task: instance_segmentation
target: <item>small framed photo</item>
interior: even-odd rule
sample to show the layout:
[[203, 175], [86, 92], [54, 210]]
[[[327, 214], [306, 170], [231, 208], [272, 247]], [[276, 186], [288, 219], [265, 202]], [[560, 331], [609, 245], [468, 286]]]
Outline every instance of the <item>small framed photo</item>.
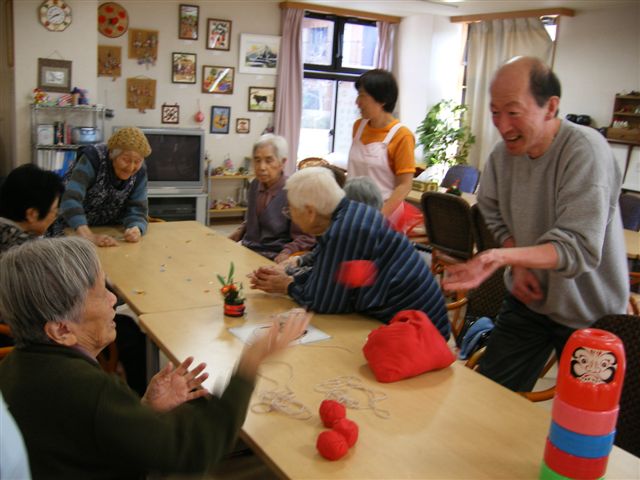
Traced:
[[234, 67], [210, 66], [206, 65], [202, 67], [202, 93], [223, 94], [233, 94], [234, 76]]
[[194, 5], [179, 4], [179, 39], [194, 40], [198, 40], [199, 11], [199, 7]]
[[179, 124], [179, 107], [177, 104], [171, 105], [163, 104], [161, 108], [161, 122], [164, 124]]
[[243, 134], [248, 134], [250, 131], [250, 119], [246, 118], [237, 118], [236, 121], [236, 133]]
[[211, 120], [210, 133], [228, 134], [229, 132], [230, 114], [231, 108], [226, 106], [211, 106]]
[[38, 76], [37, 87], [45, 91], [54, 92], [69, 93], [71, 90], [71, 84], [72, 62], [65, 60], [58, 60], [38, 58]]
[[230, 49], [232, 23], [230, 20], [208, 19], [207, 22], [207, 32], [206, 49], [219, 50], [229, 51]]
[[268, 87], [249, 87], [249, 93], [248, 110], [256, 112], [274, 112], [275, 110], [276, 89]]
[[196, 83], [197, 61], [197, 55], [190, 53], [172, 52], [172, 83], [183, 83], [194, 84]]
[[279, 55], [280, 43], [281, 36], [267, 35], [241, 34], [239, 60], [239, 71], [242, 73], [263, 74], [276, 75], [277, 71], [277, 63]]

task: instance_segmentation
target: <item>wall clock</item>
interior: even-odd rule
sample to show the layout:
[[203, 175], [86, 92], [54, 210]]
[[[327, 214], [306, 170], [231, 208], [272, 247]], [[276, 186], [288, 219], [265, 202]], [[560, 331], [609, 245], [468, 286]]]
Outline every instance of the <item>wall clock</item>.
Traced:
[[107, 37], [112, 38], [116, 38], [121, 36], [127, 31], [129, 18], [126, 9], [119, 4], [114, 2], [102, 3], [98, 8], [98, 31]]
[[39, 17], [40, 21], [45, 28], [51, 31], [63, 31], [70, 25], [72, 20], [71, 9], [63, 0], [46, 0], [39, 6]]

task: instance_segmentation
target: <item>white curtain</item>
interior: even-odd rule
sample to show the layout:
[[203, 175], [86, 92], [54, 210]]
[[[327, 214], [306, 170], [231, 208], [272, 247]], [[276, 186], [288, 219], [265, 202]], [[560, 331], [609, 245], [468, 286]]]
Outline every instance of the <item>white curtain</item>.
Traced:
[[291, 176], [297, 169], [297, 155], [301, 124], [302, 104], [303, 63], [302, 54], [302, 23], [304, 16], [304, 10], [296, 8], [287, 8], [282, 10], [282, 36], [278, 63], [277, 96], [274, 126], [274, 132], [287, 140], [289, 149], [288, 158], [284, 168], [285, 175]]
[[471, 129], [476, 138], [476, 142], [471, 148], [469, 159], [470, 164], [482, 169], [494, 145], [499, 139], [499, 135], [491, 121], [489, 87], [494, 73], [503, 63], [515, 56], [536, 56], [547, 64], [552, 64], [553, 44], [539, 17], [524, 18], [494, 20], [474, 23], [469, 26], [467, 65], [467, 92], [466, 103], [469, 107]]
[[395, 37], [397, 32], [397, 24], [380, 21], [376, 22], [378, 37], [378, 42], [376, 48], [374, 59], [375, 59], [374, 67], [390, 71], [391, 71], [393, 66], [393, 53]]

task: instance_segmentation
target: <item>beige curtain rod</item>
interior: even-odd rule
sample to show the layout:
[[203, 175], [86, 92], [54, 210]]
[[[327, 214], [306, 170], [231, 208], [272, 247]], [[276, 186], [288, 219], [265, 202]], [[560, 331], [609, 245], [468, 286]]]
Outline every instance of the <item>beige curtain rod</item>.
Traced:
[[331, 14], [348, 17], [354, 17], [371, 20], [379, 21], [383, 21], [391, 23], [400, 23], [403, 17], [377, 14], [363, 11], [348, 9], [337, 8], [328, 6], [297, 2], [284, 1], [279, 3], [280, 9], [289, 8], [295, 8], [315, 12]]
[[575, 16], [575, 12], [573, 9], [565, 8], [551, 8], [547, 9], [528, 10], [508, 12], [500, 12], [488, 14], [481, 14], [450, 17], [451, 23], [471, 23], [489, 20], [505, 19], [512, 18], [538, 17], [545, 16], [567, 16], [571, 17]]

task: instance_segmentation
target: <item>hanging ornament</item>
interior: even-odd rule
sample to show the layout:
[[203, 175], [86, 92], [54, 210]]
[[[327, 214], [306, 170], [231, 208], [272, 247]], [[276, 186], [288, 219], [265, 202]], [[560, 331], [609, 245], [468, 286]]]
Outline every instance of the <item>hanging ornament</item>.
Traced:
[[201, 110], [200, 106], [200, 102], [201, 101], [197, 100], [198, 111], [196, 112], [194, 116], [194, 120], [198, 123], [202, 123], [204, 121], [205, 117]]
[[129, 19], [126, 9], [119, 4], [114, 2], [102, 3], [98, 8], [98, 31], [105, 36], [111, 38], [116, 38], [121, 36], [127, 31]]

